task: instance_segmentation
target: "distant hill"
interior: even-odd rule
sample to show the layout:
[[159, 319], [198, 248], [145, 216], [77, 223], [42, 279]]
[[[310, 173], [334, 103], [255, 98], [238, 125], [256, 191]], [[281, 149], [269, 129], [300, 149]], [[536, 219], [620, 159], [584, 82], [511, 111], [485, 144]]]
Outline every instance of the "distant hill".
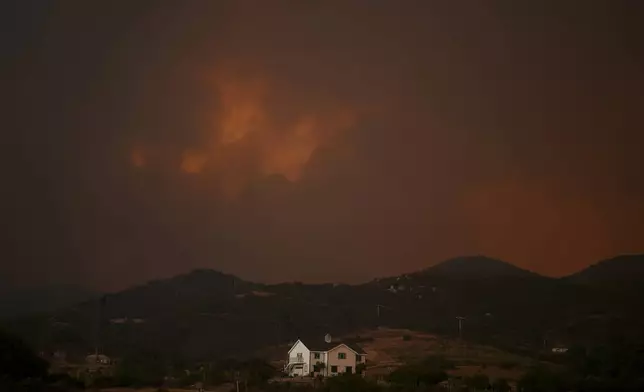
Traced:
[[525, 270], [503, 261], [483, 256], [469, 256], [450, 259], [434, 266], [430, 267], [422, 272], [433, 275], [455, 278], [474, 278], [478, 279], [506, 277], [536, 277], [537, 275], [529, 271]]
[[607, 285], [617, 287], [621, 285], [632, 286], [644, 286], [644, 254], [637, 254], [633, 255], [623, 255], [599, 262], [581, 271], [569, 276], [565, 279], [575, 283], [593, 285]]
[[198, 270], [168, 279], [158, 280], [117, 293], [76, 304], [44, 316], [15, 319], [5, 324], [40, 350], [49, 351], [63, 349], [72, 357], [82, 358], [98, 343], [109, 356], [123, 357], [139, 351], [153, 352], [168, 359], [200, 360], [249, 355], [261, 348], [301, 339], [321, 339], [325, 334], [340, 335], [381, 326], [426, 331], [443, 335], [458, 335], [456, 317], [466, 317], [464, 337], [469, 340], [511, 350], [542, 351], [545, 337], [560, 344], [588, 343], [599, 344], [614, 335], [630, 340], [644, 339], [644, 317], [639, 315], [644, 303], [639, 297], [580, 285], [570, 280], [547, 278], [490, 258], [476, 256], [456, 258], [418, 272], [379, 279], [358, 285], [286, 283], [271, 285], [250, 282], [213, 270]]
[[38, 313], [49, 312], [68, 307], [79, 302], [88, 300], [96, 296], [96, 293], [86, 288], [75, 285], [51, 285], [49, 286], [8, 290], [0, 293], [0, 318], [8, 318], [21, 316]]

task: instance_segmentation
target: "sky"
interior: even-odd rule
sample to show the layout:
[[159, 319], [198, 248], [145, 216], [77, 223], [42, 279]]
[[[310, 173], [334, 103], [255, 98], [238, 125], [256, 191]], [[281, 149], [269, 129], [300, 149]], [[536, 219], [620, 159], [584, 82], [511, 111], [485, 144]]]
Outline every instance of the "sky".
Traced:
[[2, 158], [3, 190], [0, 197], [5, 235], [0, 248], [0, 285], [20, 286], [76, 282], [99, 290], [112, 290], [201, 268], [213, 268], [255, 281], [354, 282], [417, 270], [455, 256], [483, 254], [550, 276], [564, 276], [607, 257], [644, 251], [644, 182], [642, 178], [644, 135], [644, 3], [637, 1], [330, 1], [61, 1], [13, 0], [2, 4]]

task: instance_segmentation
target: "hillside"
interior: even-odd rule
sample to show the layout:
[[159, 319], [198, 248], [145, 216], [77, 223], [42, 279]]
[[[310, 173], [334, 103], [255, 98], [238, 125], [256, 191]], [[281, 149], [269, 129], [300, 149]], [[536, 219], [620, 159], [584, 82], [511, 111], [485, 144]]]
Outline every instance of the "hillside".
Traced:
[[521, 278], [538, 276], [530, 271], [525, 270], [503, 261], [482, 256], [469, 256], [450, 259], [424, 270], [425, 274], [455, 278], [477, 279], [481, 279], [505, 277], [517, 277]]
[[568, 280], [575, 283], [591, 285], [604, 285], [617, 287], [625, 285], [628, 286], [644, 286], [644, 254], [636, 254], [634, 255], [623, 255], [599, 262], [566, 278]]
[[[457, 375], [481, 373], [486, 374], [492, 378], [502, 377], [511, 380], [517, 380], [525, 371], [529, 367], [535, 363], [534, 358], [525, 357], [484, 345], [472, 344], [447, 337], [403, 329], [381, 328], [361, 331], [337, 338], [342, 341], [348, 341], [357, 340], [361, 348], [367, 353], [369, 364], [369, 377], [376, 377], [387, 374], [399, 366], [420, 361], [432, 356], [441, 357], [457, 366], [449, 372]], [[284, 353], [290, 348], [287, 344], [262, 350], [257, 355], [268, 360], [277, 368], [282, 368], [286, 362]]]
[[426, 331], [445, 336], [456, 336], [458, 332], [456, 317], [466, 317], [463, 337], [469, 341], [500, 347], [516, 352], [534, 352], [542, 349], [544, 339], [561, 344], [600, 344], [615, 335], [631, 340], [641, 339], [644, 324], [638, 310], [643, 303], [641, 299], [626, 298], [565, 280], [545, 278], [499, 261], [477, 257], [455, 259], [419, 272], [381, 279], [361, 285], [308, 284], [294, 283], [271, 285], [248, 282], [233, 276], [210, 270], [199, 270], [169, 279], [156, 281], [43, 316], [13, 320], [8, 325], [41, 351], [66, 350], [70, 357], [81, 358], [97, 344], [107, 354], [118, 357], [142, 351], [165, 357], [192, 360], [248, 355], [260, 348], [308, 337], [318, 338], [328, 332], [339, 335], [381, 326]]

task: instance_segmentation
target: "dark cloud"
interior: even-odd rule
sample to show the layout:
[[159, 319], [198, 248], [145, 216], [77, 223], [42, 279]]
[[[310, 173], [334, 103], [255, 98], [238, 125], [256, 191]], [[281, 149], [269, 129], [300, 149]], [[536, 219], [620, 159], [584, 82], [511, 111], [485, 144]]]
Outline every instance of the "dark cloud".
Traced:
[[198, 2], [20, 2], [8, 7], [4, 46], [12, 59], [2, 67], [11, 87], [3, 92], [7, 110], [2, 171], [5, 183], [2, 201], [8, 240], [2, 255], [2, 275], [17, 284], [51, 281], [80, 281], [96, 287], [111, 289], [201, 266], [220, 269], [258, 280], [358, 280], [419, 268], [458, 254], [486, 253], [547, 274], [565, 274], [601, 258], [642, 249], [644, 187], [640, 179], [644, 91], [641, 7], [637, 2], [543, 2], [531, 4], [503, 1], [461, 4], [434, 2]]

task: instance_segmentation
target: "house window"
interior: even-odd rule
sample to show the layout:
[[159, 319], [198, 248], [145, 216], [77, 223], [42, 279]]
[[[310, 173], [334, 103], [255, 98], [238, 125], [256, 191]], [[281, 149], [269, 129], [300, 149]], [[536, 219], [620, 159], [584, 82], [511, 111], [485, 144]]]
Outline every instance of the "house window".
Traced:
[[338, 359], [346, 359], [346, 353], [338, 353]]
[[314, 359], [320, 359], [320, 353], [314, 353]]
[[337, 366], [331, 366], [331, 373], [337, 373], [338, 369]]

